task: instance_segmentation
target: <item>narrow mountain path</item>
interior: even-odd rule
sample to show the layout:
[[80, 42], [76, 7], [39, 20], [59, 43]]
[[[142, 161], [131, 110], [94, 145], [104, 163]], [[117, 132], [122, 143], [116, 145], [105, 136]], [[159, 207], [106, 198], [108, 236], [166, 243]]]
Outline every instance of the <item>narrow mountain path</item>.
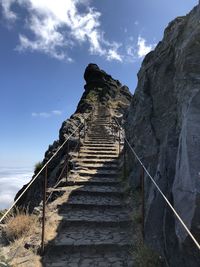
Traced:
[[43, 261], [44, 266], [59, 267], [65, 266], [70, 267], [105, 267], [134, 266], [131, 253], [131, 249], [133, 245], [132, 235], [133, 231], [132, 222], [130, 216], [130, 209], [124, 200], [124, 191], [119, 178], [119, 157], [118, 146], [109, 132], [108, 128], [109, 124], [109, 117], [104, 110], [98, 110], [97, 114], [94, 114], [94, 118], [87, 134], [86, 139], [79, 153], [79, 157], [74, 157], [73, 161], [74, 167], [69, 176], [67, 186], [63, 186], [56, 190], [69, 190], [70, 194], [68, 199], [65, 204], [59, 207], [59, 214], [62, 218], [56, 237], [47, 250], [46, 254]]

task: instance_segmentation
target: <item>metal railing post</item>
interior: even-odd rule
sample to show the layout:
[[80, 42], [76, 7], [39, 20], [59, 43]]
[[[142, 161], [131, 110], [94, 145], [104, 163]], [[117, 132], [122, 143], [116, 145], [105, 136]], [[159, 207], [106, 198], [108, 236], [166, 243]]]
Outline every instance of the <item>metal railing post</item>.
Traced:
[[142, 201], [142, 235], [143, 241], [144, 243], [145, 231], [144, 233], [145, 223], [145, 192], [144, 177], [144, 170], [142, 166], [141, 169], [141, 185]]
[[47, 183], [47, 173], [48, 175], [47, 170], [48, 172], [47, 167], [46, 165], [44, 178], [43, 185], [43, 205], [42, 220], [42, 230], [41, 245], [41, 253], [43, 256], [44, 252], [44, 248], [45, 232], [45, 220], [46, 204], [46, 199]]
[[81, 131], [79, 127], [79, 135], [78, 139], [79, 137], [78, 143], [79, 141], [78, 150], [78, 158], [80, 153], [80, 148], [81, 138], [80, 131]]
[[69, 139], [67, 142], [67, 159], [66, 172], [66, 183], [68, 178], [69, 164]]
[[120, 127], [119, 130], [119, 155], [120, 153], [120, 146], [121, 140], [120, 131]]
[[126, 178], [126, 143], [124, 140], [124, 144], [123, 157], [124, 157], [123, 160], [123, 165], [124, 179]]
[[86, 130], [86, 126], [85, 117], [84, 119], [84, 141], [85, 143]]

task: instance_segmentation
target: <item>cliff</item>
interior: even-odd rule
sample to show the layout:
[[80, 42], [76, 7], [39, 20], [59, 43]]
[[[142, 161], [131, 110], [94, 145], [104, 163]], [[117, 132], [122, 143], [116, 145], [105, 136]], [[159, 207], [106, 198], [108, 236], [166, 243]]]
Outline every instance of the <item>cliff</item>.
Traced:
[[[145, 58], [138, 74], [138, 84], [130, 108], [126, 124], [126, 136], [157, 183], [195, 236], [200, 242], [200, 169], [199, 165], [200, 151], [200, 49], [200, 6], [198, 5], [186, 16], [177, 18], [169, 24], [165, 31], [163, 40], [157, 46], [154, 51], [149, 53]], [[185, 231], [169, 209], [161, 196], [147, 176], [145, 176], [145, 203], [146, 207], [145, 224], [145, 241], [164, 256], [170, 267], [185, 266], [200, 266], [200, 256], [199, 252]], [[137, 188], [139, 185], [139, 179], [140, 167], [129, 151], [129, 182]]]
[[[94, 113], [99, 104], [104, 105], [111, 117], [114, 116], [122, 116], [126, 113], [131, 100], [132, 95], [131, 94], [126, 86], [122, 86], [120, 82], [114, 79], [104, 71], [99, 68], [96, 64], [89, 64], [86, 69], [84, 74], [85, 82], [86, 80], [85, 90], [82, 96], [75, 112], [71, 117], [63, 122], [59, 132], [59, 140], [57, 140], [51, 145], [45, 153], [45, 155], [41, 165], [42, 166], [47, 162], [66, 139], [76, 128], [79, 124], [84, 122], [84, 118], [87, 118], [90, 113]], [[71, 158], [70, 153], [67, 155], [67, 146], [69, 146], [69, 152], [73, 152], [77, 146], [79, 138], [79, 134], [77, 131], [70, 140], [64, 146], [48, 165], [48, 187], [53, 187], [57, 182], [59, 177], [61, 179], [66, 176], [67, 169], [63, 170], [66, 160]], [[43, 191], [42, 187], [44, 179], [44, 171], [36, 180], [22, 198], [18, 201], [17, 205], [27, 208], [31, 211], [41, 203]], [[26, 184], [17, 194], [15, 200], [27, 186]], [[80, 135], [83, 141], [84, 130], [81, 130]], [[74, 167], [70, 163], [68, 171]]]

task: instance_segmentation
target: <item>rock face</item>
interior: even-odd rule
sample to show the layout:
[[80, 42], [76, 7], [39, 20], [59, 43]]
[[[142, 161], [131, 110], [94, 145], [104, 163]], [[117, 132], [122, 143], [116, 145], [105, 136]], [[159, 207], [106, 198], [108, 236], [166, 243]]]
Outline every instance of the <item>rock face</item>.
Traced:
[[[154, 51], [149, 53], [145, 58], [138, 76], [138, 85], [132, 100], [126, 126], [126, 135], [131, 144], [153, 177], [196, 238], [200, 243], [200, 166], [199, 162], [200, 154], [200, 42], [200, 6], [198, 5], [186, 16], [177, 18], [169, 24], [165, 31], [163, 40], [157, 46]], [[200, 266], [200, 254], [196, 247], [180, 224], [174, 216], [155, 187], [146, 175], [145, 180], [145, 202], [146, 207], [145, 228], [145, 236], [146, 242], [163, 254], [170, 267], [185, 266]], [[139, 186], [139, 179], [140, 167], [129, 151], [129, 158], [130, 182], [135, 186]]]
[[[87, 118], [90, 113], [94, 113], [98, 106], [98, 104], [104, 105], [111, 117], [114, 116], [121, 116], [125, 114], [130, 103], [132, 95], [131, 94], [126, 86], [122, 86], [119, 81], [113, 79], [112, 77], [102, 70], [95, 64], [89, 64], [85, 71], [84, 77], [86, 81], [85, 90], [78, 105], [76, 112], [68, 119], [64, 121], [59, 132], [59, 140], [55, 141], [48, 149], [45, 154], [42, 166], [46, 163], [63, 143], [70, 134], [74, 132], [74, 131], [80, 123], [84, 123], [84, 118]], [[70, 139], [69, 144], [67, 142], [64, 146], [48, 165], [48, 187], [53, 187], [59, 179], [66, 176], [66, 171], [65, 167], [66, 160], [71, 157], [67, 152], [67, 147], [69, 146], [69, 152], [73, 152], [78, 145], [79, 135], [78, 130]], [[44, 177], [44, 173], [42, 173], [33, 184], [24, 196], [19, 200], [18, 205], [19, 206], [29, 207], [30, 212], [31, 211], [38, 206], [42, 199], [42, 188]], [[15, 198], [17, 198], [27, 185], [25, 185], [17, 194]], [[83, 129], [80, 133], [82, 138], [84, 134]], [[73, 167], [71, 164], [68, 169]]]

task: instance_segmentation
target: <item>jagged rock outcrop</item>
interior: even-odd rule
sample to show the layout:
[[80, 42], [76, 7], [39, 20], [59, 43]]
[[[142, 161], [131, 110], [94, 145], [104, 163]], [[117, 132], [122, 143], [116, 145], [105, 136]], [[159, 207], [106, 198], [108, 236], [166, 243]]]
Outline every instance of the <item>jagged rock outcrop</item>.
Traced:
[[[138, 85], [133, 98], [126, 124], [126, 133], [127, 137], [151, 174], [192, 232], [200, 243], [200, 167], [199, 163], [200, 153], [200, 41], [200, 6], [198, 5], [186, 16], [177, 18], [169, 24], [165, 31], [163, 40], [158, 44], [156, 48], [145, 57], [138, 75]], [[161, 196], [149, 179], [145, 175], [145, 198], [146, 202], [145, 235], [146, 242], [163, 254], [170, 267], [180, 266], [185, 267], [191, 266], [195, 267], [200, 266], [200, 253], [165, 203]], [[131, 172], [129, 178], [131, 183], [138, 187], [140, 168], [129, 151], [129, 168]]]
[[[84, 118], [87, 118], [90, 113], [94, 113], [99, 104], [104, 105], [111, 117], [114, 116], [121, 116], [125, 114], [132, 98], [131, 94], [126, 86], [122, 86], [120, 82], [112, 78], [112, 77], [102, 70], [95, 64], [89, 64], [85, 71], [84, 77], [86, 81], [85, 90], [78, 105], [75, 113], [68, 119], [64, 121], [59, 132], [59, 140], [55, 141], [48, 149], [45, 154], [42, 164], [43, 165], [50, 159], [55, 152], [63, 143], [70, 134], [73, 133], [76, 128], [79, 124], [84, 122]], [[48, 187], [53, 187], [56, 183], [59, 176], [63, 173], [61, 178], [66, 175], [66, 171], [63, 170], [66, 160], [69, 155], [67, 155], [67, 142], [64, 146], [48, 165]], [[44, 174], [41, 174], [23, 197], [19, 200], [18, 205], [19, 206], [29, 207], [29, 210], [32, 211], [34, 207], [38, 206], [42, 199], [42, 186], [44, 178]], [[72, 152], [77, 146], [79, 138], [78, 130], [70, 139], [69, 146], [69, 152]], [[17, 194], [15, 198], [17, 198], [27, 185], [25, 185]], [[83, 138], [83, 129], [80, 134]], [[73, 167], [70, 164], [69, 169]]]

